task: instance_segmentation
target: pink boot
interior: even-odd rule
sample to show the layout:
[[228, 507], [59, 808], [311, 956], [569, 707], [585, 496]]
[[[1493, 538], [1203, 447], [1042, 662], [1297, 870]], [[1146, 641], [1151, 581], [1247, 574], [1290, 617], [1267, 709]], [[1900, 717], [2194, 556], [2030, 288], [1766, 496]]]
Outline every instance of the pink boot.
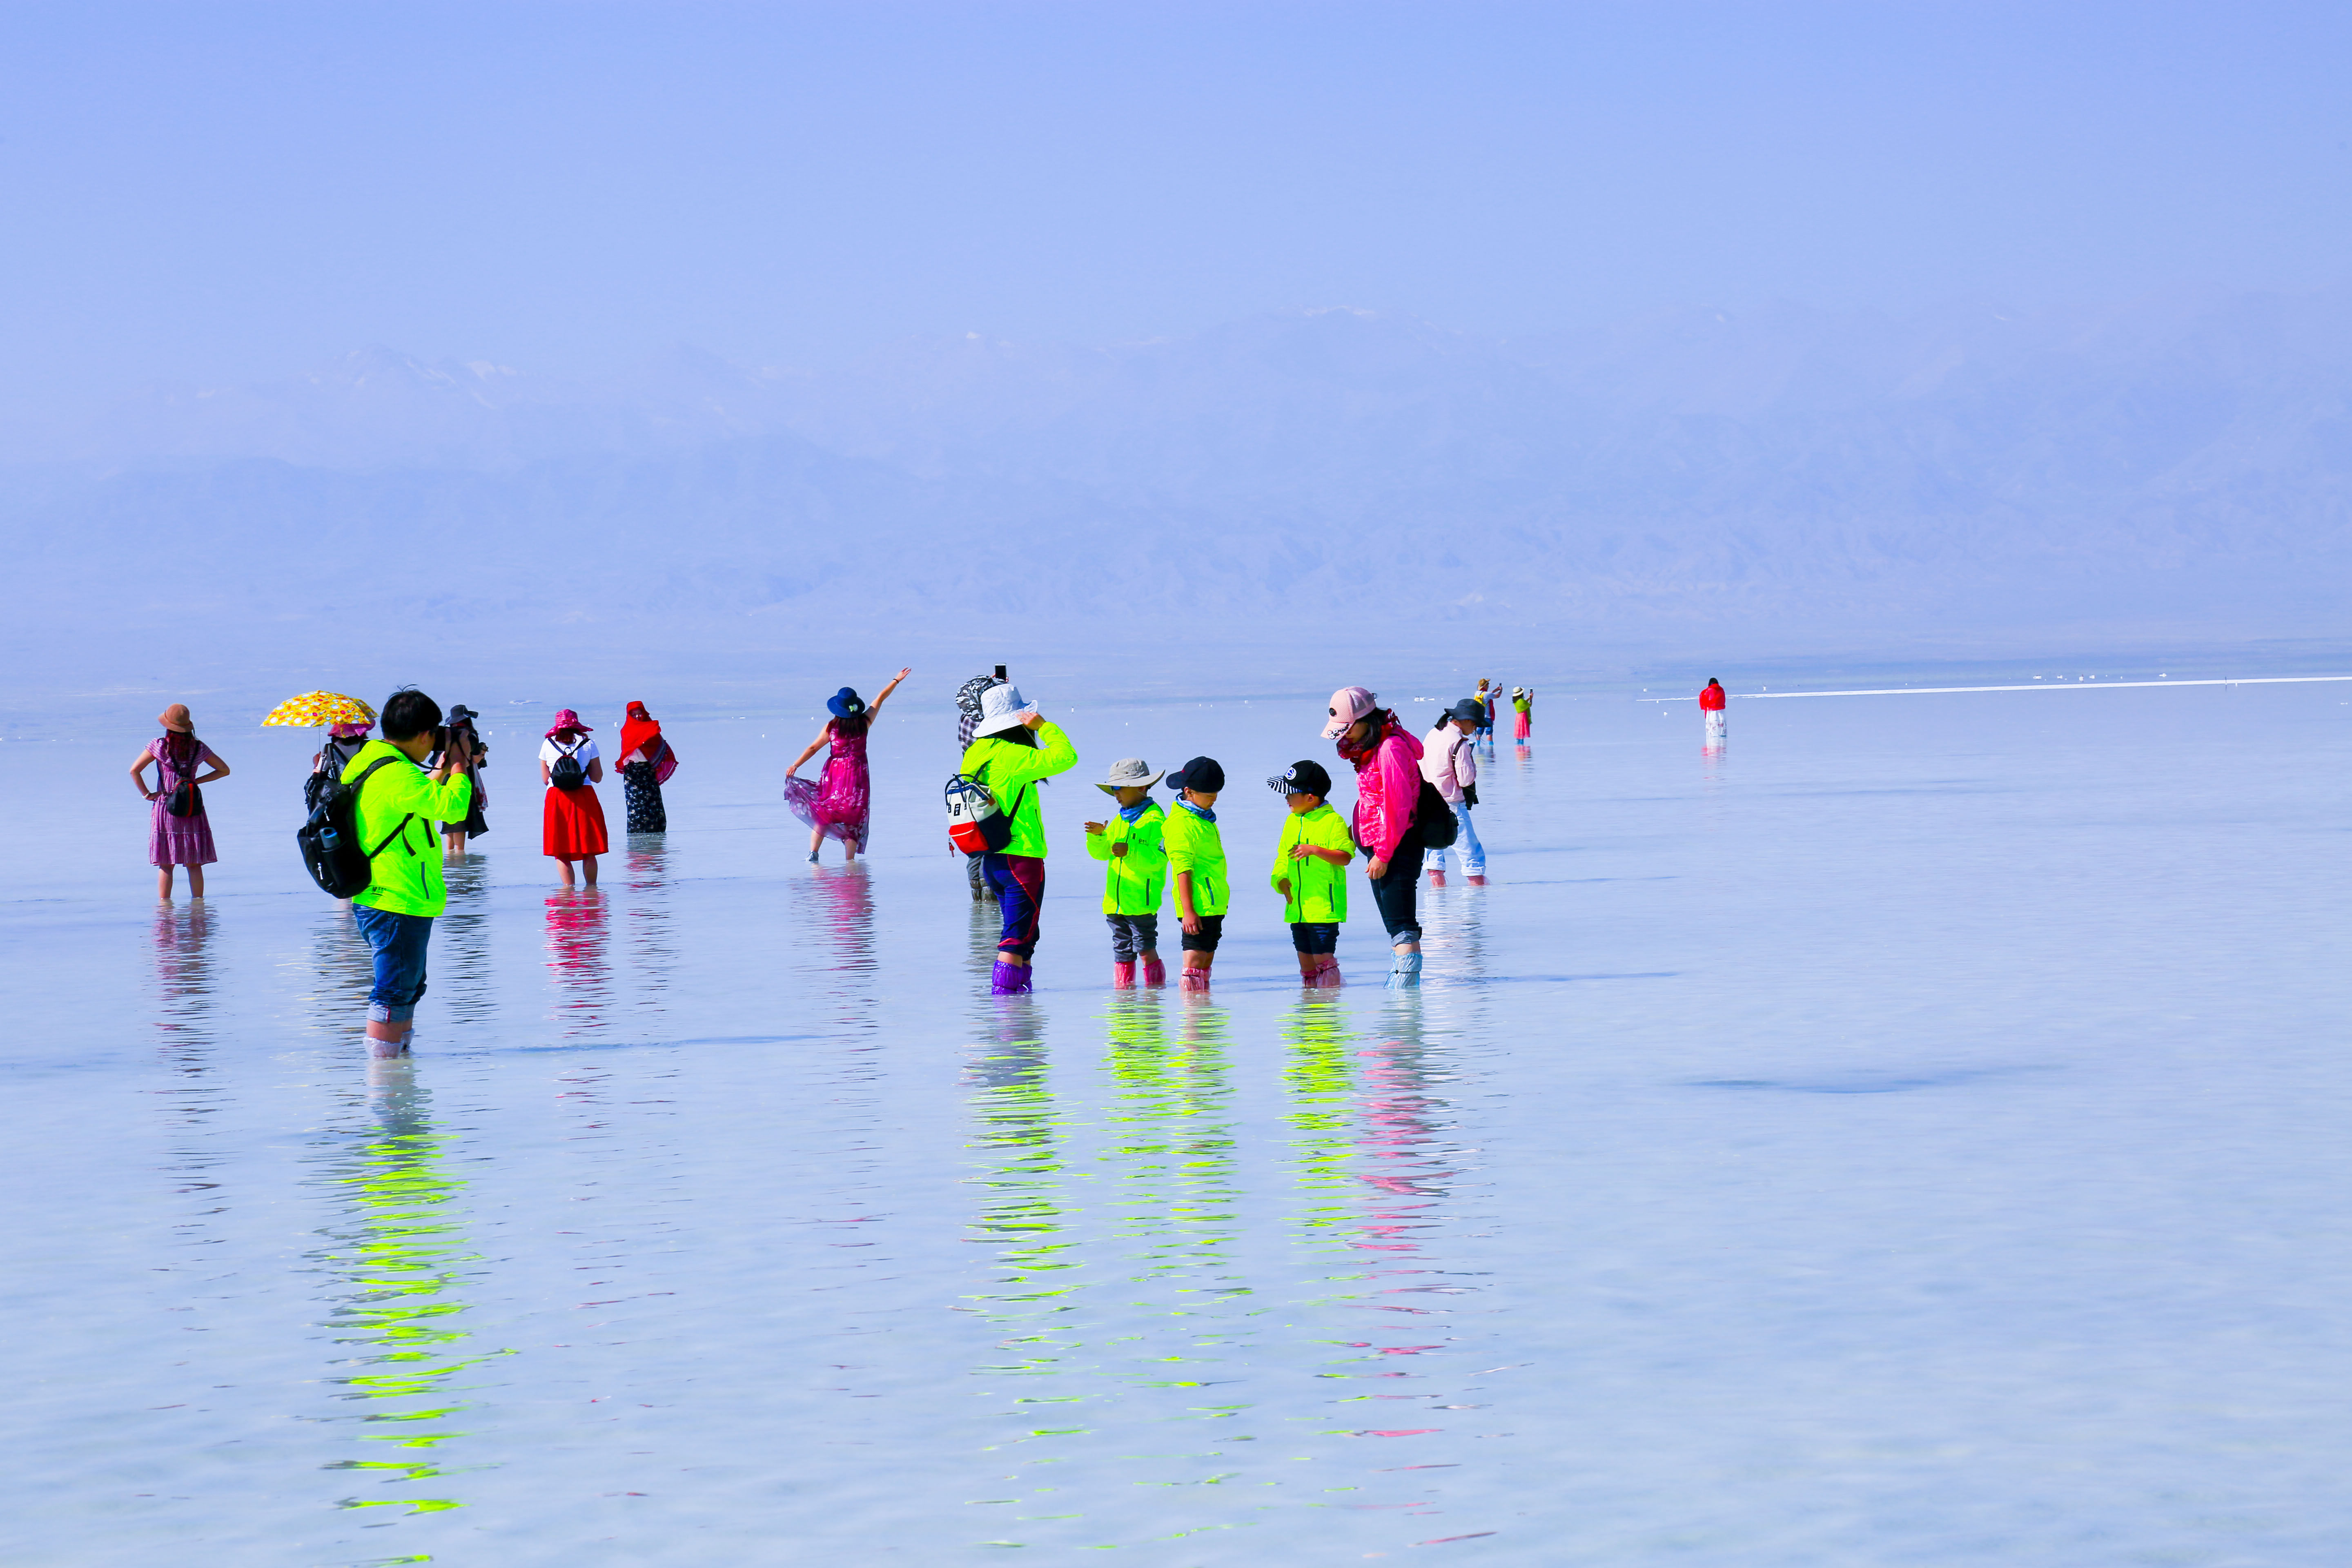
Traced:
[[1322, 963], [1315, 983], [1318, 988], [1339, 988], [1343, 982], [1335, 954], [1321, 955]]
[[1189, 993], [1206, 993], [1211, 989], [1209, 974], [1206, 970], [1187, 966], [1181, 971], [1181, 990]]
[[1441, 869], [1434, 869], [1430, 872], [1430, 885], [1433, 888], [1443, 888], [1446, 886], [1444, 872]]
[[1164, 987], [1166, 981], [1166, 972], [1163, 961], [1155, 957], [1143, 962], [1143, 983], [1148, 987], [1154, 988]]
[[1133, 961], [1120, 962], [1114, 961], [1114, 989], [1130, 989], [1135, 987], [1137, 964]]

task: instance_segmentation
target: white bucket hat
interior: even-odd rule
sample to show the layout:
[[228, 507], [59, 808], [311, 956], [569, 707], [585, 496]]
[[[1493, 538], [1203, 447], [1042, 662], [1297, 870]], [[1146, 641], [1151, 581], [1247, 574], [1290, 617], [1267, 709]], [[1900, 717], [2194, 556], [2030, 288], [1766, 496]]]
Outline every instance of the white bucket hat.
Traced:
[[1139, 786], [1148, 788], [1158, 782], [1162, 775], [1162, 770], [1152, 770], [1143, 759], [1125, 758], [1113, 763], [1108, 771], [1105, 781], [1096, 786], [1108, 794], [1115, 794], [1119, 788]]
[[1036, 705], [1026, 700], [1016, 687], [1008, 683], [991, 687], [981, 694], [982, 715], [974, 731], [979, 736], [992, 735], [1023, 726], [1026, 719], [1039, 712]]

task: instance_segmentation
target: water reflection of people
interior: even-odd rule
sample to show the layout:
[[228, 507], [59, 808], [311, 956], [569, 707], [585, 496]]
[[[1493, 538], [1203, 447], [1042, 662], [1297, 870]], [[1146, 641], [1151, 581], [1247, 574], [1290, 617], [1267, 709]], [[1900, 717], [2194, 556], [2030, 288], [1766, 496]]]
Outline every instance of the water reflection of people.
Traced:
[[215, 984], [209, 943], [215, 914], [207, 903], [193, 901], [184, 907], [159, 905], [154, 930], [156, 958], [156, 1026], [171, 1043], [210, 1044], [208, 1026], [214, 1008]]
[[610, 909], [604, 892], [597, 887], [562, 889], [545, 898], [547, 966], [556, 990], [555, 1010], [550, 1020], [564, 1025], [567, 1035], [602, 1029], [612, 997], [612, 978], [608, 949]]
[[1024, 1319], [1072, 1288], [1058, 1277], [1076, 1265], [1061, 1257], [1064, 1200], [1056, 1134], [1059, 1117], [1051, 1090], [1041, 1016], [1025, 1007], [986, 1021], [982, 1042], [968, 1066], [973, 1121], [972, 1148], [982, 1171], [978, 1183], [987, 1194], [972, 1225], [981, 1239], [996, 1247], [1003, 1272], [997, 1288], [980, 1296], [989, 1316]]
[[845, 1027], [869, 1031], [880, 1026], [873, 1008], [875, 994], [873, 982], [877, 967], [872, 889], [867, 866], [861, 862], [835, 868], [819, 867], [802, 891], [807, 918], [797, 923], [796, 930], [822, 949], [815, 969], [825, 992], [835, 1004], [833, 1021]]
[[499, 992], [492, 975], [489, 949], [490, 924], [485, 863], [477, 856], [448, 864], [444, 874], [447, 904], [437, 923], [436, 994], [443, 994], [453, 1022], [485, 1021], [496, 1013]]
[[628, 925], [626, 952], [634, 971], [633, 999], [637, 1009], [658, 1012], [664, 1007], [666, 995], [677, 958], [665, 838], [646, 835], [629, 839], [618, 897]]
[[469, 1332], [460, 1321], [469, 1308], [458, 1298], [470, 1264], [478, 1262], [462, 1227], [465, 1183], [448, 1171], [447, 1151], [455, 1136], [430, 1118], [430, 1094], [418, 1085], [413, 1058], [380, 1058], [368, 1066], [368, 1108], [375, 1124], [333, 1179], [348, 1196], [349, 1213], [324, 1258], [337, 1279], [337, 1300], [325, 1325], [346, 1352], [329, 1381], [354, 1404], [362, 1442], [374, 1446], [334, 1467], [352, 1473], [368, 1489], [344, 1500], [347, 1509], [404, 1508], [421, 1515], [462, 1506], [447, 1490], [445, 1446], [465, 1436], [452, 1420], [464, 1406], [455, 1385], [458, 1375], [488, 1357], [468, 1352]]
[[1343, 1237], [1352, 1207], [1349, 1200], [1355, 1184], [1349, 1170], [1354, 1157], [1352, 1131], [1352, 1033], [1337, 996], [1303, 994], [1284, 1019], [1284, 1082], [1289, 1097], [1288, 1115], [1298, 1184], [1305, 1191], [1300, 1222], [1313, 1241], [1328, 1244]]

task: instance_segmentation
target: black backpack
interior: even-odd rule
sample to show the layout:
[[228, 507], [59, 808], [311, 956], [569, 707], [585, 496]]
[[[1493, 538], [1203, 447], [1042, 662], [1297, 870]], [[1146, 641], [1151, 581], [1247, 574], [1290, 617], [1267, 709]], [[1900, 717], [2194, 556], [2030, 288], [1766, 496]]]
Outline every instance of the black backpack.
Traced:
[[562, 753], [550, 768], [550, 783], [554, 788], [569, 791], [577, 790], [586, 786], [588, 782], [585, 769], [576, 757], [576, 742], [573, 749], [558, 748]]
[[414, 814], [410, 814], [371, 852], [358, 839], [355, 807], [361, 787], [381, 768], [404, 757], [378, 758], [350, 784], [330, 779], [307, 821], [297, 832], [298, 846], [307, 869], [322, 890], [334, 898], [347, 900], [371, 885], [373, 858], [404, 833]]
[[[168, 814], [173, 817], [185, 818], [197, 815], [202, 809], [201, 791], [194, 782], [194, 774], [202, 769], [204, 745], [191, 733], [192, 757], [184, 768], [174, 759], [165, 759], [164, 763], [174, 773], [177, 781], [170, 790], [165, 804]], [[159, 766], [159, 781], [163, 771]]]
[[1458, 836], [1459, 826], [1452, 806], [1433, 784], [1424, 777], [1422, 781], [1413, 820], [1420, 828], [1423, 846], [1427, 849], [1442, 849], [1453, 847]]

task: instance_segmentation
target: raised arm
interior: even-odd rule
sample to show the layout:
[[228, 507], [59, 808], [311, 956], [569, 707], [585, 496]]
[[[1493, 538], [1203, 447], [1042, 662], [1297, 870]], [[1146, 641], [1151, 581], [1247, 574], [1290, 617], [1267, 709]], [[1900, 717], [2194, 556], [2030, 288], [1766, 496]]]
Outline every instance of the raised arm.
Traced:
[[911, 667], [905, 667], [884, 687], [868, 706], [869, 720], [880, 708], [890, 695], [911, 672]]

